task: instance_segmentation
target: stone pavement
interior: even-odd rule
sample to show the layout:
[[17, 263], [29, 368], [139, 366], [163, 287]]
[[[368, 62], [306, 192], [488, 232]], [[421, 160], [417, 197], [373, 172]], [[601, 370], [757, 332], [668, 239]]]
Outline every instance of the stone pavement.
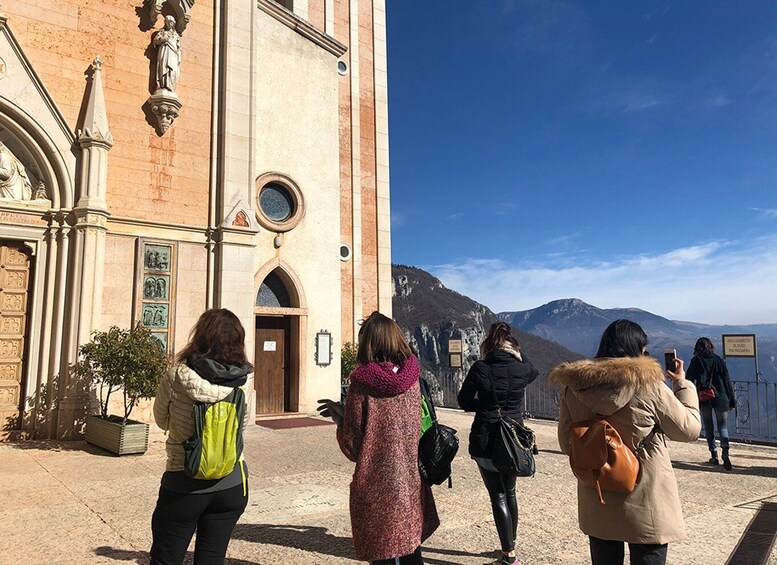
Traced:
[[[165, 459], [162, 432], [153, 432], [148, 454], [117, 458], [82, 442], [35, 442], [0, 445], [0, 564], [146, 564], [150, 542], [150, 520]], [[353, 563], [348, 510], [348, 488], [353, 466], [340, 454], [334, 436], [334, 425], [277, 431], [254, 426], [246, 432], [246, 455], [251, 475], [249, 507], [235, 530], [226, 565], [335, 564]], [[670, 445], [683, 503], [689, 539], [669, 546], [669, 564], [723, 564], [763, 499], [777, 500], [777, 449], [742, 445], [732, 446], [733, 471], [729, 472], [703, 464], [709, 455], [703, 442]], [[520, 507], [519, 550], [524, 564], [587, 564], [587, 540], [577, 529], [575, 485], [566, 458], [558, 451], [554, 423], [533, 421], [541, 451], [536, 478], [519, 480], [518, 493]], [[472, 415], [440, 410], [441, 420], [458, 429], [463, 444], [454, 466], [453, 489], [436, 486], [434, 490], [443, 526], [423, 545], [427, 563], [431, 565], [485, 563], [498, 545], [487, 496], [474, 463], [467, 457], [467, 437]], [[777, 565], [777, 550], [769, 562]]]

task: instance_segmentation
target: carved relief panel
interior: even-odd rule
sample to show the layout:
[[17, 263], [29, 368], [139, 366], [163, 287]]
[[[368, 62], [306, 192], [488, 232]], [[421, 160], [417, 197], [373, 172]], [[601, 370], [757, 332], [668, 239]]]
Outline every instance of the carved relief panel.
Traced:
[[18, 429], [20, 412], [22, 383], [24, 372], [28, 301], [30, 282], [31, 256], [21, 244], [7, 241], [0, 241], [0, 428], [7, 430]]
[[138, 241], [137, 276], [136, 294], [138, 298], [135, 309], [136, 321], [152, 330], [152, 334], [159, 339], [169, 353], [173, 353], [174, 305], [177, 244], [170, 242], [161, 242], [142, 240]]

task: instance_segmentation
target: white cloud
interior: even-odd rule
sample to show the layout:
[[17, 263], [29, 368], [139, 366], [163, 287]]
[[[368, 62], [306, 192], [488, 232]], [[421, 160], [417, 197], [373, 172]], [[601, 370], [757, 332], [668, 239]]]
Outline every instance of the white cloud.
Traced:
[[765, 219], [777, 219], [777, 209], [773, 208], [774, 209], [752, 208], [750, 209], [760, 213], [761, 217]]
[[549, 258], [546, 263], [511, 264], [499, 259], [468, 258], [456, 263], [434, 266], [428, 269], [447, 286], [488, 306], [494, 311], [523, 310], [536, 307], [555, 299], [576, 297], [601, 308], [636, 307], [673, 319], [719, 324], [777, 323], [777, 235], [746, 242], [736, 241], [715, 242], [680, 248], [661, 254], [645, 254], [608, 261], [596, 261], [560, 264]]

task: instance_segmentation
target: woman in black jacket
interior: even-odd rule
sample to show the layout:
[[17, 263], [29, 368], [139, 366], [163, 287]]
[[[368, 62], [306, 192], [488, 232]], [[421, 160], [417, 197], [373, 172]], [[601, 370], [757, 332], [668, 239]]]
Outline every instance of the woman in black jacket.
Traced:
[[497, 406], [501, 408], [502, 414], [522, 422], [525, 387], [538, 377], [538, 372], [520, 350], [518, 342], [511, 334], [510, 326], [502, 321], [492, 324], [488, 335], [480, 347], [481, 360], [471, 367], [458, 395], [459, 406], [467, 412], [476, 412], [470, 435], [469, 453], [477, 463], [490, 497], [495, 523], [500, 540], [502, 554], [494, 563], [499, 565], [516, 564], [515, 545], [518, 517], [518, 509], [515, 491], [516, 475], [501, 473], [495, 468], [490, 458], [498, 421]]
[[726, 364], [724, 360], [714, 353], [714, 346], [709, 338], [703, 337], [697, 340], [694, 350], [694, 356], [686, 372], [686, 378], [695, 384], [699, 392], [706, 388], [711, 387], [714, 391], [714, 396], [711, 400], [700, 401], [700, 410], [704, 427], [704, 432], [711, 455], [709, 462], [714, 465], [719, 465], [713, 425], [713, 412], [718, 430], [722, 452], [723, 465], [726, 470], [731, 470], [732, 466], [729, 456], [729, 436], [727, 420], [728, 411], [734, 409], [736, 405], [736, 401]]

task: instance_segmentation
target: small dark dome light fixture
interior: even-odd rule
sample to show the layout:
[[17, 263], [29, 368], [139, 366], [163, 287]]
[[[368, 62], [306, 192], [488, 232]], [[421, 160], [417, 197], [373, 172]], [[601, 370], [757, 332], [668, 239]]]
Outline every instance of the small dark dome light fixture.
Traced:
[[351, 258], [352, 254], [351, 248], [346, 244], [341, 244], [340, 247], [340, 260], [344, 262], [349, 260]]

